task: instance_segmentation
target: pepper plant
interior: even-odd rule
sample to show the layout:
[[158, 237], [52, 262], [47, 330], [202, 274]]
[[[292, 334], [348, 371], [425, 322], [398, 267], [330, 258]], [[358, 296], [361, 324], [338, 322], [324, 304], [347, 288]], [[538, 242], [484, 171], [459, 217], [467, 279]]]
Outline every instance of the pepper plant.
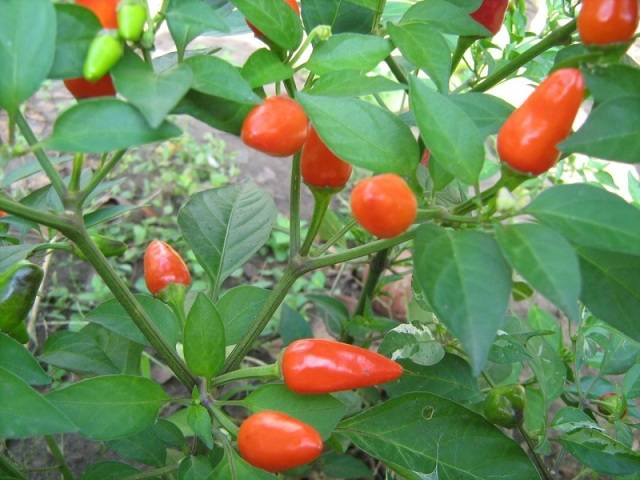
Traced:
[[[314, 478], [314, 471], [331, 478], [466, 479], [522, 480], [559, 478], [569, 454], [581, 465], [572, 478], [640, 478], [640, 456], [637, 451], [640, 386], [640, 183], [630, 170], [628, 190], [620, 187], [606, 170], [640, 160], [640, 71], [631, 51], [638, 23], [638, 0], [548, 0], [545, 28], [539, 35], [527, 32], [525, 2], [500, 0], [301, 0], [164, 0], [158, 12], [139, 0], [103, 1], [0, 0], [0, 55], [1, 161], [13, 182], [39, 172], [49, 181], [20, 199], [6, 180], [0, 195], [0, 434], [7, 441], [43, 436], [63, 479], [243, 479]], [[186, 197], [176, 220], [204, 273], [197, 287], [181, 253], [160, 238], [150, 244], [143, 259], [147, 291], [140, 292], [114, 267], [126, 246], [101, 234], [106, 224], [126, 215], [133, 207], [100, 203], [114, 183], [113, 172], [128, 150], [179, 136], [182, 116], [240, 136], [246, 145], [291, 164], [289, 256], [285, 270], [270, 291], [250, 284], [227, 289], [224, 281], [268, 242], [278, 214], [271, 196], [248, 179]], [[114, 298], [90, 311], [82, 328], [52, 332], [37, 344], [33, 322], [25, 321], [43, 281], [38, 259], [59, 252], [75, 255], [101, 278]], [[309, 302], [326, 316], [332, 340], [314, 339], [300, 314], [283, 303], [297, 280], [315, 271], [366, 260], [370, 268], [354, 313], [334, 297], [308, 295]], [[37, 139], [26, 104], [47, 79], [63, 82], [78, 101], [60, 113], [49, 133]], [[413, 277], [406, 324], [379, 316], [372, 308], [388, 267], [400, 261]], [[191, 49], [194, 39], [211, 32], [224, 36], [252, 31], [263, 44], [241, 65], [230, 64], [217, 49]], [[83, 472], [72, 472], [58, 442], [71, 432], [102, 444], [121, 460], [98, 460]], [[518, 108], [486, 91], [522, 76], [535, 90]], [[332, 215], [332, 234], [319, 236], [334, 196], [351, 194], [351, 216]], [[4, 452], [0, 456], [0, 478], [29, 479], [31, 470]], [[300, 210], [302, 182], [312, 190], [315, 205], [304, 238]], [[179, 387], [165, 390], [150, 373], [149, 358], [172, 373]], [[165, 56], [155, 52], [156, 34], [167, 24], [174, 50]], [[263, 335], [279, 310], [283, 311], [279, 335]], [[354, 166], [363, 181], [350, 182]], [[25, 156], [38, 163], [18, 166]]]

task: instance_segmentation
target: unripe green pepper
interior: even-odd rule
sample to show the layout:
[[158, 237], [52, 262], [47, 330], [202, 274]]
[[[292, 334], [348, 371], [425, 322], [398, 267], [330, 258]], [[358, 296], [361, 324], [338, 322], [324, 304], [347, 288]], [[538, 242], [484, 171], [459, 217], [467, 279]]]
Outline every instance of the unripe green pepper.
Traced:
[[33, 305], [43, 278], [43, 270], [38, 266], [26, 261], [22, 261], [15, 264], [0, 275], [0, 331], [11, 334], [20, 325], [31, 309]]
[[[125, 242], [101, 235], [95, 234], [90, 236], [92, 240], [105, 257], [113, 257], [122, 255], [127, 250], [127, 246]], [[74, 244], [72, 247], [72, 252], [81, 259], [86, 260], [85, 256]]]
[[96, 82], [106, 75], [118, 62], [124, 54], [124, 46], [116, 31], [112, 30], [101, 30], [94, 38], [89, 48], [85, 61], [83, 71], [84, 78], [90, 82]]
[[598, 411], [603, 415], [607, 417], [611, 420], [618, 420], [624, 417], [627, 413], [627, 401], [625, 397], [609, 391], [600, 397], [598, 403]]
[[492, 423], [504, 427], [511, 428], [521, 423], [523, 419], [523, 412], [526, 402], [526, 391], [522, 385], [510, 385], [508, 386], [496, 387], [489, 392], [485, 400], [484, 407], [484, 411], [485, 417]]
[[121, 0], [118, 7], [118, 30], [122, 39], [134, 42], [139, 41], [142, 35], [147, 18], [147, 8], [144, 2], [139, 0]]

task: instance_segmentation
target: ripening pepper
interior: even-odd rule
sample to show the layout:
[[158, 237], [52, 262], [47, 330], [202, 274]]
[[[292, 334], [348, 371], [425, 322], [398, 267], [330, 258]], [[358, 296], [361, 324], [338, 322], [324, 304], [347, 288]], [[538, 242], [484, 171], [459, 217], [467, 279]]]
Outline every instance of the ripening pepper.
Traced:
[[118, 13], [118, 31], [122, 39], [133, 42], [137, 42], [141, 38], [148, 15], [147, 7], [144, 1], [140, 0], [121, 0], [118, 6], [117, 15]]
[[506, 10], [508, 6], [509, 0], [483, 0], [483, 1], [479, 8], [471, 14], [471, 17], [490, 31], [492, 35], [497, 34], [503, 23]]
[[417, 201], [413, 192], [404, 179], [395, 174], [383, 174], [363, 179], [357, 183], [351, 194], [351, 207], [354, 217], [363, 228], [372, 234], [380, 238], [392, 238], [406, 231], [413, 223], [417, 214]]
[[116, 12], [118, 0], [75, 0], [75, 3], [92, 11], [96, 16], [100, 22], [103, 28], [111, 29], [115, 29], [118, 27], [117, 22], [117, 12]]
[[19, 261], [0, 275], [0, 330], [6, 333], [10, 333], [19, 330], [19, 326], [28, 314], [34, 303], [43, 278], [43, 270], [38, 266], [26, 261]]
[[83, 78], [65, 79], [64, 84], [68, 91], [78, 100], [89, 98], [108, 96], [115, 96], [116, 92], [110, 75], [106, 75], [94, 83], [89, 82]]
[[612, 392], [608, 392], [599, 397], [598, 410], [601, 414], [607, 417], [611, 420], [619, 420], [626, 416], [628, 407], [627, 401], [624, 396]]
[[181, 256], [167, 243], [159, 240], [155, 240], [150, 243], [145, 252], [144, 259], [144, 275], [147, 287], [153, 295], [158, 295], [170, 285], [183, 285], [187, 287], [191, 284], [191, 276], [187, 266]]
[[569, 68], [556, 71], [543, 81], [521, 106], [510, 115], [498, 133], [497, 146], [500, 158], [513, 169], [519, 172], [538, 175], [550, 169], [559, 158], [558, 144], [568, 137], [584, 96], [585, 84], [582, 73], [578, 69]]
[[95, 36], [90, 45], [83, 68], [83, 75], [86, 80], [94, 83], [100, 80], [117, 64], [124, 54], [124, 46], [116, 31], [112, 30], [102, 30]]
[[301, 176], [304, 183], [310, 187], [315, 188], [335, 190], [340, 190], [347, 184], [352, 172], [352, 166], [339, 158], [324, 144], [317, 133], [314, 128], [310, 126], [308, 130], [308, 135], [301, 154]]
[[[121, 241], [102, 235], [95, 234], [90, 237], [105, 257], [114, 257], [122, 255], [127, 249], [127, 244]], [[75, 255], [82, 259], [86, 260], [86, 258], [82, 252], [73, 244], [72, 250]]]
[[578, 17], [578, 30], [582, 41], [585, 45], [601, 47], [619, 43], [625, 43], [631, 41], [638, 26], [639, 17], [638, 10], [638, 0], [582, 0], [582, 8]]
[[319, 457], [323, 449], [323, 443], [320, 434], [311, 426], [280, 412], [270, 411], [264, 411], [250, 416], [241, 424], [238, 434], [238, 448], [242, 457], [253, 466], [274, 473], [291, 469], [310, 462]]
[[285, 383], [290, 390], [300, 394], [322, 394], [372, 386], [397, 379], [403, 374], [403, 368], [398, 363], [374, 352], [355, 346], [334, 341], [319, 339], [304, 339], [293, 342], [285, 349], [281, 361], [282, 374]]
[[7, 216], [7, 213], [1, 210], [0, 211], [0, 218]]
[[494, 388], [489, 392], [485, 400], [484, 407], [484, 416], [492, 423], [504, 427], [511, 428], [521, 423], [523, 419], [523, 413], [526, 402], [526, 391], [522, 385], [508, 385]]
[[280, 96], [266, 98], [263, 103], [253, 108], [246, 117], [242, 125], [241, 136], [244, 143], [250, 147], [275, 157], [284, 157], [292, 155], [300, 150], [307, 139], [308, 121], [306, 114], [298, 102], [288, 97]]

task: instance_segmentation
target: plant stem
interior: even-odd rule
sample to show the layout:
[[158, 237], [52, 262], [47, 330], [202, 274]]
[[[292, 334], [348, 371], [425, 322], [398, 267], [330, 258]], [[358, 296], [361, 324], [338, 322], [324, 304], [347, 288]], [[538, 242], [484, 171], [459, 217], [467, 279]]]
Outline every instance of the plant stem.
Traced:
[[112, 156], [92, 177], [88, 184], [78, 196], [77, 202], [79, 206], [82, 206], [88, 197], [102, 181], [113, 169], [123, 157], [126, 152], [126, 148], [115, 152]]
[[170, 3], [170, 0], [163, 0], [161, 7], [159, 11], [155, 16], [152, 21], [153, 25], [153, 29], [154, 33], [158, 31], [161, 25], [166, 18], [166, 13]]
[[0, 210], [6, 211], [6, 212], [51, 228], [53, 228], [63, 233], [70, 231], [73, 227], [71, 222], [65, 217], [55, 214], [46, 212], [29, 207], [10, 199], [1, 193], [0, 194]]
[[27, 480], [27, 478], [13, 463], [10, 459], [3, 455], [0, 455], [0, 472], [5, 472], [12, 476], [16, 479], [23, 480]]
[[356, 219], [352, 219], [348, 222], [325, 243], [316, 251], [314, 256], [318, 256], [324, 253], [332, 246], [336, 243], [354, 227], [357, 223]]
[[298, 153], [294, 155], [292, 165], [290, 189], [290, 239], [289, 260], [290, 264], [296, 257], [300, 247], [300, 193], [301, 185], [300, 162], [300, 154]]
[[539, 472], [542, 476], [544, 480], [553, 480], [553, 479], [542, 460], [535, 451], [535, 446], [533, 442], [524, 429], [522, 425], [518, 425], [517, 428], [520, 433], [523, 437], [530, 451], [530, 455], [532, 458]]
[[296, 280], [304, 273], [299, 268], [295, 269], [290, 266], [285, 270], [283, 275], [272, 291], [265, 304], [252, 325], [243, 338], [236, 346], [226, 360], [223, 372], [229, 372], [235, 369], [250, 349], [254, 341], [262, 332]]
[[54, 438], [50, 435], [46, 435], [45, 440], [50, 451], [55, 460], [58, 462], [58, 468], [64, 480], [74, 480], [74, 476], [67, 464], [63, 454]]
[[158, 476], [174, 472], [178, 469], [179, 465], [170, 465], [168, 466], [162, 467], [155, 469], [142, 472], [124, 477], [122, 480], [142, 480], [150, 478], [158, 477]]
[[76, 153], [74, 156], [72, 170], [71, 178], [69, 184], [69, 190], [72, 192], [77, 192], [80, 187], [80, 182], [83, 164], [84, 164], [84, 154], [80, 153]]
[[376, 287], [384, 270], [385, 270], [390, 249], [386, 248], [376, 253], [370, 262], [368, 276], [362, 291], [355, 311], [355, 316], [360, 316], [364, 315], [367, 303], [373, 296]]
[[313, 213], [311, 223], [304, 241], [300, 249], [299, 254], [304, 257], [308, 254], [311, 247], [321, 225], [331, 201], [333, 193], [326, 190], [312, 188], [312, 192], [315, 200]]
[[157, 327], [131, 292], [125, 283], [91, 239], [82, 225], [68, 236], [76, 245], [103, 280], [116, 299], [122, 306], [145, 337], [163, 359], [179, 380], [190, 390], [196, 385], [196, 381], [176, 352], [166, 341]]
[[456, 49], [453, 54], [451, 68], [450, 72], [453, 74], [457, 68], [465, 53], [474, 42], [475, 42], [476, 38], [467, 36], [461, 36], [458, 40], [456, 47]]
[[208, 408], [217, 422], [230, 433], [233, 437], [237, 437], [239, 429], [223, 411], [218, 408], [214, 406], [210, 405]]
[[403, 72], [401, 68], [393, 58], [390, 54], [385, 60], [386, 65], [387, 64], [391, 71], [398, 81], [408, 86], [408, 81], [406, 76], [404, 72]]
[[215, 377], [211, 383], [212, 386], [220, 385], [234, 381], [247, 379], [264, 378], [278, 378], [280, 374], [279, 364], [276, 363], [262, 366], [246, 368], [232, 371], [219, 376]]
[[535, 45], [531, 47], [481, 81], [471, 88], [471, 91], [478, 92], [482, 92], [487, 90], [506, 78], [518, 70], [522, 66], [549, 49], [571, 36], [576, 29], [577, 21], [574, 19], [562, 27], [552, 32]]
[[53, 187], [60, 199], [64, 201], [67, 193], [67, 189], [61, 177], [42, 148], [38, 146], [38, 141], [34, 133], [25, 118], [20, 111], [17, 111], [15, 116], [16, 122], [24, 137], [32, 148], [38, 162], [50, 180]]

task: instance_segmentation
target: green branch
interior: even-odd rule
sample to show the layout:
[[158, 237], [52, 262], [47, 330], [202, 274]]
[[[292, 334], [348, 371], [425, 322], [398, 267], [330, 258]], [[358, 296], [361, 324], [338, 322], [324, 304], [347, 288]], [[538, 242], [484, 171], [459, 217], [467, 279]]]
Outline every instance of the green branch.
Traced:
[[385, 270], [390, 249], [386, 248], [376, 253], [369, 264], [369, 270], [365, 284], [362, 291], [355, 311], [355, 315], [360, 316], [364, 315], [366, 307], [368, 301], [372, 299], [376, 287], [384, 270]]
[[296, 153], [293, 158], [290, 185], [290, 238], [289, 259], [291, 263], [297, 255], [300, 247], [300, 195], [301, 185], [300, 162], [300, 153]]
[[76, 228], [71, 220], [63, 216], [52, 213], [46, 212], [32, 208], [17, 202], [0, 193], [0, 209], [8, 213], [57, 230], [64, 234]]
[[12, 476], [9, 478], [14, 478], [20, 480], [27, 480], [27, 478], [13, 463], [13, 462], [3, 455], [0, 455], [0, 472], [4, 472]]
[[299, 253], [303, 257], [307, 255], [320, 228], [332, 198], [333, 193], [325, 190], [311, 189], [314, 197], [314, 208], [311, 222], [306, 236]]
[[74, 480], [75, 478], [69, 467], [66, 462], [65, 458], [57, 443], [54, 438], [50, 435], [46, 435], [45, 440], [50, 451], [52, 455], [57, 462], [58, 463], [57, 467], [61, 474], [64, 480]]
[[115, 152], [111, 157], [92, 177], [88, 184], [78, 196], [77, 201], [80, 208], [89, 196], [99, 185], [120, 161], [126, 152], [126, 149]]

